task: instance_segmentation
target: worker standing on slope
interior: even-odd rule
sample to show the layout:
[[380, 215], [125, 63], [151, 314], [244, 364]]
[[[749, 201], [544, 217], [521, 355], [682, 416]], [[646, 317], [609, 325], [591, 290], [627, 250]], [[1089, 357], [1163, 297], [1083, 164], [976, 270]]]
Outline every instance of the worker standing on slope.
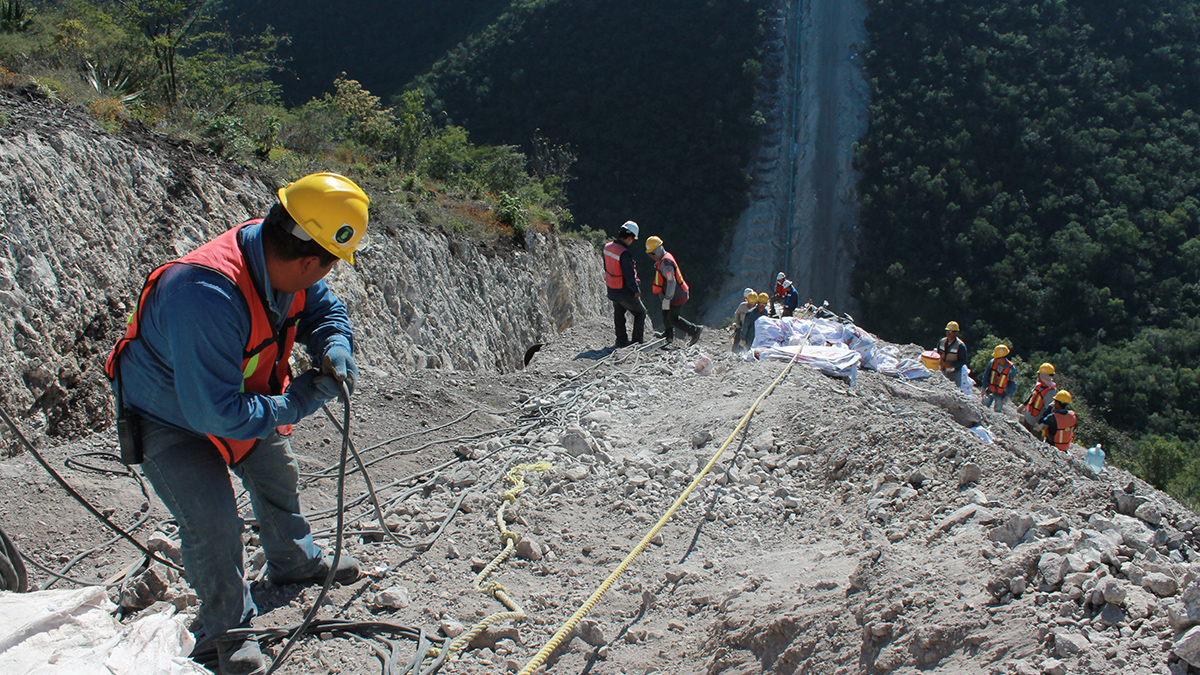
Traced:
[[778, 316], [773, 304], [777, 301], [782, 303], [786, 294], [787, 288], [791, 286], [791, 282], [786, 277], [785, 273], [781, 271], [777, 275], [777, 280], [773, 295], [771, 297], [771, 301], [767, 308], [769, 315], [773, 317]]
[[799, 303], [799, 297], [798, 292], [794, 287], [793, 283], [789, 280], [784, 280], [783, 309], [781, 316], [786, 317], [792, 317]]
[[936, 349], [939, 355], [941, 368], [944, 375], [961, 388], [962, 367], [967, 363], [967, 349], [965, 343], [958, 338], [959, 326], [956, 321], [950, 321], [946, 326], [946, 336], [938, 342]]
[[1071, 394], [1064, 389], [1055, 393], [1053, 407], [1042, 417], [1041, 422], [1045, 426], [1046, 441], [1062, 451], [1067, 452], [1074, 439], [1075, 428], [1078, 420], [1075, 412], [1067, 408], [1072, 400]]
[[1000, 344], [993, 349], [993, 357], [983, 374], [981, 381], [984, 387], [983, 402], [985, 407], [992, 406], [995, 412], [1002, 412], [1004, 402], [1011, 398], [1016, 389], [1016, 370], [1013, 363], [1007, 358], [1010, 352], [1008, 345]]
[[[150, 273], [124, 335], [104, 363], [122, 414], [123, 460], [142, 463], [144, 473], [179, 525], [182, 557], [188, 580], [201, 602], [198, 614], [206, 637], [215, 639], [222, 674], [265, 673], [268, 664], [254, 636], [226, 636], [230, 629], [249, 626], [257, 611], [243, 568], [243, 528], [229, 471], [240, 477], [257, 520], [269, 579], [276, 584], [321, 582], [328, 574], [333, 557], [315, 545], [309, 523], [301, 513], [298, 492], [299, 465], [288, 441], [292, 426], [338, 395], [342, 381], [352, 392], [357, 371], [353, 354], [353, 335], [344, 305], [322, 281], [339, 259], [351, 264], [367, 230], [369, 198], [354, 182], [334, 173], [309, 174], [277, 191], [279, 199], [265, 218], [246, 221], [179, 259], [164, 264]], [[289, 359], [296, 341], [323, 367], [290, 380]], [[333, 578], [343, 583], [358, 578], [358, 561], [342, 554]]]
[[646, 241], [646, 251], [655, 261], [656, 271], [652, 291], [655, 295], [661, 295], [661, 302], [664, 328], [665, 348], [672, 343], [676, 324], [684, 332], [690, 336], [689, 346], [696, 344], [701, 336], [702, 328], [679, 316], [679, 308], [689, 300], [689, 288], [673, 256], [666, 251], [661, 238], [652, 235]]
[[1056, 385], [1053, 378], [1056, 369], [1049, 363], [1042, 363], [1038, 370], [1037, 380], [1029, 396], [1021, 407], [1022, 414], [1021, 423], [1036, 436], [1041, 438], [1044, 428], [1040, 421], [1053, 405], [1053, 399], [1057, 392]]
[[753, 346], [755, 335], [755, 323], [759, 317], [768, 316], [767, 308], [770, 303], [770, 297], [764, 292], [760, 292], [757, 296], [755, 305], [749, 310], [745, 318], [741, 333], [741, 342], [745, 344], [748, 348]]
[[[615, 348], [623, 348], [633, 343], [640, 344], [644, 342], [646, 310], [640, 299], [640, 282], [628, 247], [639, 237], [639, 228], [636, 222], [628, 221], [623, 224], [614, 240], [605, 245], [603, 252], [608, 299], [613, 302], [616, 339]], [[633, 314], [632, 340], [627, 332], [625, 312]]]
[[741, 345], [740, 339], [743, 325], [746, 316], [752, 307], [756, 306], [757, 302], [757, 293], [751, 288], [747, 287], [744, 291], [744, 301], [740, 303], [735, 312], [733, 319], [733, 331], [732, 350], [734, 353], [738, 352]]

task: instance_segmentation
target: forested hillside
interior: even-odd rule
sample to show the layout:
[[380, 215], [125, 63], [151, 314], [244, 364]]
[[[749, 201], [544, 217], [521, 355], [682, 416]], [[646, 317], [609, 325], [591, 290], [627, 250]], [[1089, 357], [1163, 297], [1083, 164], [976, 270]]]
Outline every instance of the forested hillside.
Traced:
[[745, 205], [746, 169], [762, 118], [754, 114], [755, 82], [760, 72], [761, 0], [541, 0], [517, 3], [493, 25], [443, 58], [416, 85], [456, 124], [468, 129], [474, 142], [530, 146], [535, 135], [570, 147], [577, 158], [567, 190], [576, 222], [612, 233], [628, 218], [640, 222], [644, 236], [658, 233], [678, 258], [696, 297], [718, 281], [718, 250]]
[[221, 4], [220, 15], [228, 31], [240, 35], [251, 35], [267, 26], [290, 39], [277, 50], [287, 65], [274, 79], [282, 85], [284, 97], [293, 105], [300, 105], [331, 90], [333, 81], [343, 72], [372, 91], [393, 93], [397, 91], [459, 43], [486, 26], [508, 7], [510, 0], [362, 0], [352, 3], [333, 3], [314, 0], [294, 0], [285, 4], [263, 0], [238, 0]]
[[1107, 440], [1117, 459], [1194, 503], [1200, 495], [1200, 283], [1200, 204], [1195, 193], [1200, 177], [1200, 21], [1195, 0], [1061, 2], [1052, 0], [994, 0], [978, 3], [872, 1], [868, 26], [872, 48], [865, 56], [873, 91], [870, 128], [858, 158], [863, 174], [862, 243], [854, 287], [867, 325], [891, 339], [933, 344], [948, 319], [962, 322], [968, 344], [982, 352], [1003, 337], [1029, 366], [1048, 358], [1059, 367], [1059, 381], [1085, 397], [1092, 413], [1082, 426], [1085, 440]]

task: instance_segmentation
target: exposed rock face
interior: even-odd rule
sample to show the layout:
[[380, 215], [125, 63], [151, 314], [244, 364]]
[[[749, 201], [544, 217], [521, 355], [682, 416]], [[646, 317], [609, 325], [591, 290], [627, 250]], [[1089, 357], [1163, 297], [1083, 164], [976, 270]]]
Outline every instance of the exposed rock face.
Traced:
[[[145, 276], [155, 266], [187, 252], [235, 224], [264, 214], [275, 200], [270, 178], [214, 159], [188, 146], [142, 132], [107, 134], [82, 115], [21, 93], [0, 92], [0, 108], [10, 121], [0, 128], [0, 309], [0, 398], [12, 411], [54, 436], [107, 427], [111, 419], [107, 386], [99, 367], [134, 305]], [[589, 246], [531, 232], [522, 246], [503, 252], [437, 231], [422, 230], [410, 210], [376, 194], [372, 206], [372, 248], [360, 254], [356, 266], [339, 265], [328, 281], [350, 309], [362, 363], [379, 375], [417, 368], [519, 370], [525, 350], [533, 343], [547, 341], [567, 326], [597, 314], [606, 306], [598, 258]]]

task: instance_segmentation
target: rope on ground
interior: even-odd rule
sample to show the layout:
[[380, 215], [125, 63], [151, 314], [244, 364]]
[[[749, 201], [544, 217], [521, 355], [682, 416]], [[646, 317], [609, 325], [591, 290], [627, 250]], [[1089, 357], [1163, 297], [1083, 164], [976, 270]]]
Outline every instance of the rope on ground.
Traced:
[[544, 472], [554, 467], [545, 460], [534, 463], [515, 466], [508, 470], [505, 477], [513, 486], [499, 495], [501, 502], [497, 509], [496, 520], [503, 548], [499, 554], [478, 573], [473, 584], [474, 590], [493, 598], [502, 604], [508, 611], [495, 613], [483, 619], [452, 642], [439, 657], [438, 661], [422, 673], [434, 673], [434, 668], [464, 648], [492, 624], [505, 620], [521, 621], [526, 617], [525, 612], [512, 598], [505, 587], [497, 582], [486, 582], [495, 570], [509, 558], [520, 539], [519, 535], [508, 528], [504, 516], [507, 505], [515, 502], [525, 488], [524, 475], [530, 471]]
[[788, 373], [802, 352], [800, 348], [775, 379], [757, 398], [735, 428], [702, 469], [662, 516], [633, 549], [580, 607], [557, 631], [529, 662], [519, 671], [517, 675], [530, 675], [544, 664], [546, 660], [573, 631], [580, 621], [586, 616], [629, 565], [649, 544], [651, 540], [669, 520], [709, 472], [740, 431], [748, 424], [751, 417], [761, 403], [778, 385]]

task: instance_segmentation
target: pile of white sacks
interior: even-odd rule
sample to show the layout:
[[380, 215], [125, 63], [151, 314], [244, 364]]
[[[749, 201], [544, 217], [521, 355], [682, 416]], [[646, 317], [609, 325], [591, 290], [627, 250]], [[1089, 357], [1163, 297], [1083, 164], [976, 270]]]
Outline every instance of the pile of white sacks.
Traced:
[[855, 325], [827, 319], [782, 318], [760, 317], [755, 321], [755, 341], [745, 355], [746, 360], [773, 360], [790, 361], [795, 356], [797, 362], [820, 370], [831, 375], [849, 378], [853, 383], [859, 367], [906, 379], [922, 379], [930, 376], [931, 372], [915, 359], [899, 357], [897, 347], [890, 345], [881, 345], [877, 337]]

